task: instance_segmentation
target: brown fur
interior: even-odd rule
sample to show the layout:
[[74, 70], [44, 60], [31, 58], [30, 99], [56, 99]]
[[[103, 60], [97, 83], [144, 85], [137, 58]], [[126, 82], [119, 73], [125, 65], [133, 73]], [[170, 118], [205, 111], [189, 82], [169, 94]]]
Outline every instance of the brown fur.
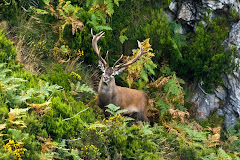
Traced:
[[108, 104], [113, 104], [120, 107], [122, 109], [128, 110], [126, 111], [128, 112], [124, 114], [132, 115], [136, 115], [136, 119], [138, 119], [144, 121], [149, 121], [147, 117], [147, 111], [148, 99], [145, 93], [141, 91], [136, 90], [118, 86], [116, 86], [114, 76], [117, 75], [122, 72], [125, 68], [126, 67], [134, 63], [145, 53], [149, 51], [150, 50], [144, 51], [140, 42], [138, 40], [138, 46], [140, 50], [139, 54], [134, 58], [129, 61], [128, 62], [117, 65], [118, 62], [122, 59], [123, 55], [117, 60], [113, 66], [114, 67], [109, 67], [108, 58], [107, 60], [108, 55], [108, 51], [104, 60], [101, 56], [100, 51], [100, 50], [97, 45], [97, 41], [104, 35], [104, 32], [101, 32], [95, 35], [94, 36], [93, 31], [91, 28], [91, 33], [93, 37], [92, 41], [92, 45], [94, 50], [98, 56], [99, 58], [99, 66], [102, 71], [103, 71], [103, 75], [99, 84], [98, 93], [98, 103], [99, 107], [103, 109], [105, 116], [109, 116], [109, 113], [105, 111]]
[[[117, 86], [115, 83], [115, 78], [108, 73], [104, 73], [102, 77], [99, 84], [98, 95], [98, 104], [100, 108], [102, 108], [105, 113], [106, 116], [109, 116], [109, 113], [105, 112], [106, 108], [104, 107], [109, 104], [113, 104], [117, 106], [120, 106], [120, 109], [124, 109], [127, 110], [126, 115], [132, 115], [136, 112], [136, 117], [133, 118], [135, 118], [144, 121], [148, 121], [147, 114], [148, 99], [146, 94], [144, 92], [137, 90], [124, 87]], [[109, 82], [107, 83], [103, 82], [103, 77], [106, 76], [110, 78]]]

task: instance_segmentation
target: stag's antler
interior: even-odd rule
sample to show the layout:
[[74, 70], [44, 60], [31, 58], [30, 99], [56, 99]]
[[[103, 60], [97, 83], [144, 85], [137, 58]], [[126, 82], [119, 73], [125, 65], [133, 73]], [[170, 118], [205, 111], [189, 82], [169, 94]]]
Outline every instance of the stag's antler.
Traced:
[[136, 41], [138, 42], [138, 46], [140, 49], [140, 53], [133, 59], [126, 63], [124, 63], [117, 65], [116, 64], [122, 59], [123, 55], [121, 55], [121, 57], [115, 62], [114, 67], [115, 68], [121, 68], [125, 67], [134, 63], [145, 53], [149, 51], [150, 50], [144, 51], [143, 49], [140, 41]]
[[115, 68], [115, 67], [119, 61], [123, 58], [123, 53], [120, 58], [114, 63], [113, 68]]
[[[103, 63], [105, 67], [108, 67], [108, 62], [107, 62], [101, 57], [100, 50], [102, 48], [98, 48], [97, 43], [97, 42], [101, 37], [105, 37], [103, 36], [105, 32], [101, 31], [101, 32], [95, 35], [93, 35], [93, 31], [91, 28], [91, 33], [93, 37], [92, 42], [92, 46], [94, 50], [97, 54], [99, 58], [99, 60]], [[108, 51], [106, 55], [107, 57], [108, 53]]]

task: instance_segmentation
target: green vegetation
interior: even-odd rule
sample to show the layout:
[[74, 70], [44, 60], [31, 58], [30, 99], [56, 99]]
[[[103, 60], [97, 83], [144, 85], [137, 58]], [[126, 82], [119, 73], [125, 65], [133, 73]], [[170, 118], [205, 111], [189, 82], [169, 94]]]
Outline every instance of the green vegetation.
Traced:
[[[172, 2], [168, 0], [156, 1], [132, 0], [131, 1], [113, 0], [82, 1], [78, 0], [65, 1], [11, 0], [11, 4], [4, 0], [0, 5], [0, 18], [4, 20], [0, 24], [0, 159], [34, 160], [39, 159], [87, 159], [145, 159], [200, 159], [240, 159], [240, 132], [239, 125], [223, 130], [223, 117], [218, 117], [215, 113], [206, 121], [197, 122], [192, 116], [189, 108], [190, 102], [186, 99], [187, 91], [183, 89], [184, 80], [203, 82], [205, 88], [209, 91], [221, 83], [221, 73], [232, 71], [237, 64], [231, 63], [234, 55], [234, 50], [225, 52], [222, 43], [229, 31], [226, 26], [227, 22], [225, 18], [206, 20], [208, 26], [204, 27], [200, 22], [195, 32], [187, 35], [181, 35], [177, 32], [181, 26], [175, 22], [168, 22], [164, 9]], [[102, 48], [101, 52], [105, 54], [108, 49], [110, 65], [124, 52], [124, 60], [133, 58], [139, 51], [136, 40], [141, 40], [144, 50], [149, 50], [141, 59], [127, 68], [116, 80], [118, 84], [144, 90], [149, 96], [149, 106], [148, 117], [151, 122], [150, 124], [139, 122], [131, 118], [120, 116], [125, 110], [119, 110], [119, 106], [109, 105], [107, 111], [112, 114], [107, 120], [96, 102], [97, 97], [96, 90], [99, 75], [97, 69], [97, 56], [93, 51], [91, 42], [92, 38], [90, 31], [92, 28], [95, 32], [105, 31], [105, 38], [100, 40], [98, 44]], [[236, 13], [231, 10], [229, 20], [236, 20]]]
[[205, 88], [209, 91], [222, 83], [222, 78], [221, 73], [229, 73], [234, 70], [236, 65], [233, 60], [234, 55], [235, 51], [234, 49], [226, 51], [226, 47], [222, 44], [223, 40], [227, 38], [229, 31], [226, 25], [226, 19], [222, 18], [217, 18], [212, 21], [209, 20], [209, 17], [206, 17], [206, 27], [200, 22], [197, 28], [195, 33], [189, 35], [189, 40], [188, 47], [185, 47], [184, 55], [183, 59], [183, 63], [185, 67], [184, 70], [179, 71], [180, 73], [185, 72], [184, 74], [190, 75], [189, 78], [195, 79], [203, 84]]

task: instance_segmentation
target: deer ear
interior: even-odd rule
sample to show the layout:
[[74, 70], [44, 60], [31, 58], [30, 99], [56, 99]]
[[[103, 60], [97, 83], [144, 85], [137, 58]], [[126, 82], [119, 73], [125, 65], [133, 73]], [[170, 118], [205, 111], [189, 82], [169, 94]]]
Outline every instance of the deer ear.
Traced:
[[122, 68], [114, 70], [114, 75], [118, 75], [119, 74], [125, 70], [125, 67]]
[[105, 67], [103, 63], [99, 60], [98, 61], [98, 66], [101, 70], [103, 73], [105, 71]]

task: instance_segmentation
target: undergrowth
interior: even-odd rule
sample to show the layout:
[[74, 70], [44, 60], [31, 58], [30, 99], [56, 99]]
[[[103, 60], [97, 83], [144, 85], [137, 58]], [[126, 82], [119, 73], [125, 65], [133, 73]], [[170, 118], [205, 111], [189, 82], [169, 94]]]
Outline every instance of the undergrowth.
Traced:
[[[174, 34], [172, 30], [168, 30], [168, 26], [173, 25], [175, 30], [179, 25], [168, 23], [162, 9], [156, 10], [158, 4], [164, 7], [171, 2], [167, 0], [155, 3], [155, 8], [148, 17], [154, 16], [156, 19], [145, 19], [138, 15], [142, 3], [147, 5], [143, 12], [149, 11], [150, 2], [140, 1], [123, 2], [118, 0], [114, 1], [103, 0], [94, 2], [90, 0], [86, 1], [64, 1], [54, 2], [46, 0], [34, 6], [29, 6], [27, 15], [21, 15], [22, 19], [17, 20], [18, 14], [12, 14], [22, 3], [30, 1], [22, 1], [17, 4], [15, 0], [9, 7], [4, 2], [0, 2], [0, 9], [4, 9], [5, 20], [16, 19], [16, 23], [11, 21], [10, 25], [18, 25], [13, 32], [17, 33], [13, 43], [6, 36], [12, 37], [0, 29], [0, 159], [87, 159], [180, 159], [202, 159], [206, 160], [213, 159], [239, 159], [240, 153], [239, 126], [233, 126], [224, 131], [223, 127], [223, 117], [217, 117], [215, 113], [206, 121], [197, 122], [191, 116], [186, 105], [190, 102], [186, 100], [183, 86], [184, 82], [173, 69], [182, 59], [182, 48], [186, 47], [185, 43], [185, 36]], [[143, 50], [150, 50], [136, 63], [128, 67], [121, 77], [129, 87], [145, 91], [149, 97], [149, 106], [148, 117], [151, 123], [144, 123], [121, 115], [125, 110], [119, 110], [119, 106], [109, 105], [107, 111], [113, 115], [106, 119], [96, 103], [97, 97], [96, 90], [90, 85], [98, 81], [97, 72], [92, 75], [87, 68], [90, 64], [95, 71], [97, 57], [91, 48], [91, 27], [96, 31], [106, 30], [106, 40], [99, 43], [104, 48], [114, 48], [121, 50], [116, 44], [131, 45], [129, 41], [148, 36], [154, 40], [148, 39], [142, 42]], [[115, 11], [119, 16], [119, 9], [125, 9], [127, 3], [138, 12], [125, 11], [126, 19], [116, 28], [117, 19], [122, 19], [114, 16]], [[123, 25], [127, 24], [136, 27], [136, 35], [130, 37], [132, 29]], [[38, 72], [27, 72], [27, 68], [31, 68], [37, 63]], [[134, 49], [128, 60], [133, 58], [140, 50]], [[203, 28], [199, 24], [197, 35], [202, 37], [200, 32]], [[194, 41], [190, 48], [194, 48], [198, 41]], [[143, 24], [150, 23], [143, 28], [138, 24]], [[114, 60], [118, 55], [110, 54]], [[220, 27], [213, 22], [213, 27]], [[114, 36], [119, 38], [112, 42]], [[153, 45], [153, 51], [150, 44], [151, 40]], [[116, 22], [109, 22], [111, 18]], [[130, 19], [135, 21], [125, 22]], [[135, 19], [128, 15], [134, 15]], [[155, 35], [154, 29], [158, 29]], [[116, 31], [120, 32], [113, 36]], [[16, 57], [21, 55], [20, 60]], [[175, 60], [169, 63], [171, 59]]]

